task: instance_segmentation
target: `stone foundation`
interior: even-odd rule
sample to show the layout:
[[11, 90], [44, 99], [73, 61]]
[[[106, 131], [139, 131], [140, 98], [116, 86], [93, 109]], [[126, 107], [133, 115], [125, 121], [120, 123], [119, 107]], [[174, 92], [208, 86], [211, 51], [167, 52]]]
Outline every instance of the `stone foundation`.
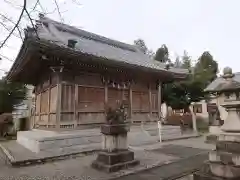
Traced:
[[98, 155], [97, 159], [92, 163], [92, 167], [94, 167], [94, 168], [108, 172], [114, 172], [119, 170], [129, 168], [127, 167], [133, 166], [139, 164], [139, 161], [135, 160], [134, 159], [134, 153], [130, 151], [126, 150], [121, 150], [123, 151], [109, 152], [100, 152]]
[[72, 131], [58, 132], [54, 131], [38, 130], [33, 130], [31, 131], [19, 131], [17, 134], [17, 142], [21, 145], [30, 150], [33, 152], [37, 153], [45, 151], [52, 151], [61, 149], [72, 146], [86, 145], [90, 143], [88, 142], [95, 143], [100, 143], [101, 141], [100, 135], [101, 136], [100, 132], [96, 132], [89, 130], [89, 132], [78, 130]]

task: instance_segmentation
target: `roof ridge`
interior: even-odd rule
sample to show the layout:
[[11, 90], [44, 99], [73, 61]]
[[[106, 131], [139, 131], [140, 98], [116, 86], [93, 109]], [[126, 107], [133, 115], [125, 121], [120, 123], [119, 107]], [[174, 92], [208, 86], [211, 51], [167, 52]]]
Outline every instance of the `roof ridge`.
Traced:
[[73, 26], [63, 23], [59, 22], [44, 16], [39, 18], [39, 21], [43, 23], [51, 23], [56, 26], [57, 26], [57, 28], [61, 30], [70, 32], [83, 37], [86, 38], [103, 43], [120, 48], [131, 51], [136, 52], [142, 52], [134, 45], [133, 45], [121, 42], [121, 41], [114, 40], [100, 35], [93, 33], [90, 32], [82, 29], [76, 28], [78, 27]]

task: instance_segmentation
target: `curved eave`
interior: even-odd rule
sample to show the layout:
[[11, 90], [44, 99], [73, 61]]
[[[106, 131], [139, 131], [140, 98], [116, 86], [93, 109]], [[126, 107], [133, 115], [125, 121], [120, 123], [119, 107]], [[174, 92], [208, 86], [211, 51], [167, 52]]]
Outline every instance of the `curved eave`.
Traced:
[[[170, 78], [165, 81], [179, 80], [183, 80], [186, 79], [189, 73], [179, 73], [175, 72], [165, 69], [162, 70], [138, 65], [134, 64], [126, 63], [128, 62], [117, 61], [113, 59], [112, 58], [110, 62], [109, 59], [105, 57], [99, 57], [89, 54], [86, 55], [90, 56], [95, 58], [93, 59], [101, 59], [101, 62], [108, 64], [114, 64], [118, 66], [118, 67], [131, 68], [137, 68], [142, 70], [143, 71], [159, 74], [165, 74]], [[66, 55], [66, 54], [73, 57], [77, 57], [81, 55], [85, 55], [87, 53], [83, 53], [79, 51], [77, 51], [71, 48], [66, 48], [65, 46], [61, 46], [51, 42], [44, 40], [41, 40], [34, 42], [42, 48], [45, 48], [51, 51], [53, 51], [57, 52], [58, 55]]]
[[[13, 81], [21, 79], [19, 76], [23, 70], [27, 70], [25, 67], [26, 63], [31, 59], [30, 57], [36, 52], [41, 49], [42, 50], [46, 49], [45, 50], [50, 52], [52, 51], [58, 55], [61, 56], [66, 56], [66, 55], [73, 58], [76, 57], [76, 58], [85, 54], [79, 51], [69, 48], [64, 47], [66, 46], [61, 46], [51, 42], [44, 40], [37, 40], [34, 38], [27, 37], [24, 41], [18, 55], [7, 76], [7, 80]], [[128, 63], [114, 60], [108, 61], [110, 60], [104, 57], [97, 57], [93, 55], [89, 54], [86, 55], [93, 57], [94, 57], [92, 62], [99, 62], [99, 59], [101, 59], [101, 63], [105, 63], [107, 65], [114, 65], [119, 67], [136, 69], [136, 68], [142, 71], [149, 72], [156, 74], [156, 76], [160, 76], [160, 78], [163, 74], [164, 76], [163, 82], [166, 82], [176, 80], [183, 80], [187, 78], [188, 73], [179, 73], [170, 71], [165, 69], [161, 70], [147, 67]]]
[[30, 52], [33, 48], [33, 46], [31, 46], [33, 41], [31, 39], [25, 38], [23, 42], [20, 50], [11, 68], [6, 77], [7, 80], [11, 81], [15, 81], [15, 77], [20, 73], [24, 65], [29, 59], [30, 58], [28, 58], [31, 53]]

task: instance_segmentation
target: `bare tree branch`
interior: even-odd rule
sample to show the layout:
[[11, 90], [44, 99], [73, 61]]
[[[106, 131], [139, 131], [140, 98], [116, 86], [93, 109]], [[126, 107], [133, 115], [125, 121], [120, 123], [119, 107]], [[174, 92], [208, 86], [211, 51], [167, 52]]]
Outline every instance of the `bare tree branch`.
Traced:
[[22, 6], [21, 5], [17, 5], [16, 3], [8, 1], [9, 0], [5, 0], [3, 1], [15, 8], [18, 9], [18, 10], [22, 8]]
[[[0, 22], [0, 26], [1, 24], [3, 28], [4, 26], [4, 30], [5, 29], [10, 32], [12, 31], [6, 26], [7, 25], [2, 22]], [[20, 36], [19, 36], [16, 34], [12, 33], [14, 36], [23, 40], [22, 36], [21, 35], [21, 33], [18, 28], [19, 34]]]
[[0, 49], [1, 49], [10, 37], [14, 31], [18, 26], [18, 25], [20, 22], [25, 9], [26, 9], [26, 0], [24, 0], [24, 2], [23, 7], [17, 22], [14, 27], [9, 34], [5, 39], [3, 42], [2, 44], [1, 42]]
[[[32, 12], [37, 11], [40, 13], [42, 13], [46, 14], [46, 12], [40, 2], [40, 0], [37, 0], [34, 6], [30, 12], [29, 11], [30, 16]], [[37, 5], [39, 5], [42, 11], [42, 12], [37, 10], [36, 7], [37, 9]]]
[[[12, 23], [13, 24], [17, 24], [9, 18], [4, 15], [0, 13], [1, 18], [2, 17], [6, 20]], [[18, 37], [16, 34], [15, 36], [19, 38], [21, 38], [23, 41], [23, 38], [19, 27], [17, 25], [17, 29], [20, 37]], [[6, 30], [10, 31], [5, 25], [4, 23], [0, 22], [1, 25], [2, 23], [2, 25]]]
[[78, 1], [78, 0], [72, 0], [72, 2], [80, 6], [83, 5], [79, 2]]
[[24, 9], [27, 14], [28, 17], [34, 30], [36, 34], [38, 39], [39, 39], [38, 33], [35, 27], [31, 17], [27, 9], [26, 10], [26, 6]]
[[34, 6], [30, 12], [30, 14], [35, 10], [39, 2], [39, 0], [37, 0]]
[[54, 0], [58, 13], [60, 18], [61, 22], [63, 22], [63, 18], [62, 18], [58, 4], [56, 0]]
[[0, 70], [0, 71], [7, 72], [7, 70], [1, 69]]
[[5, 56], [1, 54], [0, 55], [1, 57], [6, 59], [12, 62], [13, 62], [15, 61], [11, 59], [6, 56]]

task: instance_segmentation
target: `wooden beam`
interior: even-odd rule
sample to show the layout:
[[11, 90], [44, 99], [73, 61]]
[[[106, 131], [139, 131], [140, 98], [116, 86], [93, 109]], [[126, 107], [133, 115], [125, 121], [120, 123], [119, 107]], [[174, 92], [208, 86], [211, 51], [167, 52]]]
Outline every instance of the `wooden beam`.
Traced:
[[75, 96], [74, 107], [74, 128], [77, 128], [78, 122], [78, 113], [77, 109], [78, 103], [78, 95], [79, 97], [78, 90], [78, 86], [79, 85], [75, 84], [75, 93], [74, 98]]
[[158, 84], [158, 116], [160, 121], [161, 115], [161, 93], [162, 95], [161, 91], [161, 87], [162, 83], [160, 81]]

